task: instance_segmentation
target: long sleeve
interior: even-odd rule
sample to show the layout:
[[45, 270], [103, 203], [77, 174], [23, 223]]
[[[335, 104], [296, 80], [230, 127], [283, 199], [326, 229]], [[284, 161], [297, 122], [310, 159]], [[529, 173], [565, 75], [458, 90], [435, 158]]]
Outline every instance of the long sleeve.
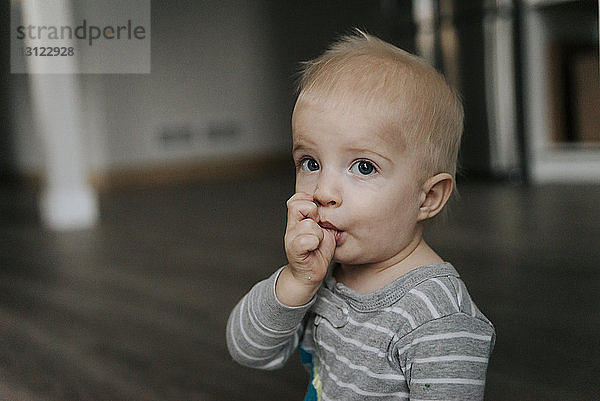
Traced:
[[495, 340], [494, 328], [487, 322], [465, 314], [457, 313], [430, 322], [418, 328], [400, 340], [397, 345], [397, 352], [410, 392], [410, 399], [479, 400], [483, 400], [486, 371]]
[[226, 332], [228, 349], [234, 360], [243, 365], [255, 368], [266, 369], [275, 369], [283, 366], [298, 345], [303, 331], [303, 320], [312, 303], [298, 307], [287, 307], [278, 301], [275, 294], [275, 284], [281, 270], [280, 269], [269, 278], [256, 284], [241, 300], [232, 311], [229, 317]]

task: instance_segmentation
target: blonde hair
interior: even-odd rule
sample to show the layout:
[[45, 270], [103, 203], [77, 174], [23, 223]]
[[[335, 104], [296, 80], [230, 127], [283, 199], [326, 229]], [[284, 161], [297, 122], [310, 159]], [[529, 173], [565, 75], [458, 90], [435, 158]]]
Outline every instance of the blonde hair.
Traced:
[[455, 177], [458, 153], [463, 126], [463, 108], [460, 100], [441, 74], [420, 58], [359, 30], [352, 34], [343, 36], [320, 56], [302, 64], [298, 86], [298, 103], [307, 102], [325, 103], [343, 107], [359, 104], [371, 113], [379, 113], [384, 129], [391, 129], [400, 136], [407, 151], [417, 154], [417, 166], [419, 177], [424, 180], [438, 173], [446, 172]]

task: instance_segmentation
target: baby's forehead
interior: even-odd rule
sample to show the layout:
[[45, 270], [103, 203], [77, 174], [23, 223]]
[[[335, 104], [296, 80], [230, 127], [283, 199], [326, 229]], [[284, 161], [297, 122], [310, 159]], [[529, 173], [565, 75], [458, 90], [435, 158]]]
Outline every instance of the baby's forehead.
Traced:
[[406, 140], [399, 122], [390, 120], [387, 115], [379, 110], [372, 110], [364, 105], [349, 100], [345, 102], [320, 100], [315, 102], [304, 99], [300, 99], [295, 106], [292, 121], [292, 128], [294, 147], [304, 146], [311, 143], [318, 144], [320, 137], [326, 134], [335, 141], [337, 145], [344, 145], [349, 149], [361, 149], [365, 150], [387, 148], [391, 151], [396, 150], [404, 150], [406, 146]]

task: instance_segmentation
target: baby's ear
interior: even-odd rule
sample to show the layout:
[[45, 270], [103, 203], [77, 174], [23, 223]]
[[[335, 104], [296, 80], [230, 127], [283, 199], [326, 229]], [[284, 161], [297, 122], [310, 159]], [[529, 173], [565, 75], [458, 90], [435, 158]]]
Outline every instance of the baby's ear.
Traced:
[[422, 187], [420, 209], [419, 207], [418, 221], [422, 221], [435, 216], [441, 211], [451, 195], [453, 186], [453, 179], [451, 175], [447, 173], [440, 173], [426, 180]]

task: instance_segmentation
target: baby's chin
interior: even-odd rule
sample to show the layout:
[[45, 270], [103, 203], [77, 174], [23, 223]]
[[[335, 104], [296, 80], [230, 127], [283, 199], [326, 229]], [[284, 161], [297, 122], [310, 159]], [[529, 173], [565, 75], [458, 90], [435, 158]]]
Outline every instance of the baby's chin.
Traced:
[[349, 267], [354, 267], [358, 268], [368, 266], [379, 263], [379, 259], [368, 258], [363, 255], [358, 255], [355, 253], [349, 254], [346, 249], [341, 248], [337, 247], [334, 252], [332, 262]]
[[335, 264], [352, 265], [356, 265], [357, 260], [354, 258], [348, 256], [350, 255], [345, 255], [343, 251], [339, 249], [339, 246], [334, 252], [333, 259], [332, 257], [332, 262], [337, 263]]

